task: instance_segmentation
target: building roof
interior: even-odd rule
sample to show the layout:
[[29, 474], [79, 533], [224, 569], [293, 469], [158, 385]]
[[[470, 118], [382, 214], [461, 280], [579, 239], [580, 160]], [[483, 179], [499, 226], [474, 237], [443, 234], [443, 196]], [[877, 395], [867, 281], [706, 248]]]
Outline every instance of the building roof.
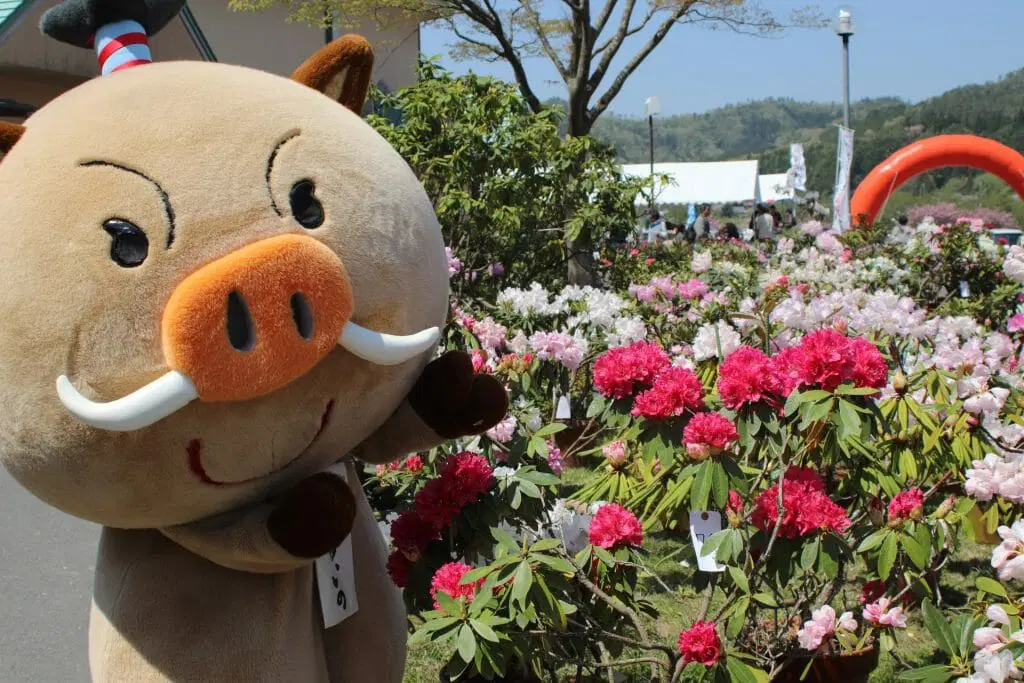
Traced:
[[[670, 183], [664, 186], [656, 182], [655, 197], [658, 204], [688, 204], [693, 203], [726, 204], [760, 200], [758, 182], [758, 162], [754, 160], [686, 163], [654, 163], [654, 173], [668, 175]], [[622, 168], [624, 174], [633, 177], [648, 177], [651, 170], [649, 164], [626, 164]], [[644, 203], [643, 198], [638, 197], [638, 203]]]
[[34, 3], [34, 0], [0, 0], [0, 40], [2, 40], [20, 21]]

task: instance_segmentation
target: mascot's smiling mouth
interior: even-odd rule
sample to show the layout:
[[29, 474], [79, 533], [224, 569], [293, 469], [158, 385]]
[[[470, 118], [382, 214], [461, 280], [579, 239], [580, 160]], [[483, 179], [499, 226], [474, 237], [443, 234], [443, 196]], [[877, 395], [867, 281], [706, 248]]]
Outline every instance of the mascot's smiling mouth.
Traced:
[[200, 480], [207, 484], [215, 486], [224, 486], [239, 485], [253, 482], [270, 475], [291, 464], [308, 451], [318, 440], [328, 425], [336, 402], [332, 399], [328, 403], [322, 416], [318, 430], [311, 441], [298, 455], [280, 468], [273, 470], [261, 475], [241, 480], [228, 482], [215, 480], [209, 477], [202, 464], [201, 458], [202, 444], [200, 439], [192, 439], [187, 446], [187, 451], [189, 458], [189, 466], [192, 472], [198, 476]]

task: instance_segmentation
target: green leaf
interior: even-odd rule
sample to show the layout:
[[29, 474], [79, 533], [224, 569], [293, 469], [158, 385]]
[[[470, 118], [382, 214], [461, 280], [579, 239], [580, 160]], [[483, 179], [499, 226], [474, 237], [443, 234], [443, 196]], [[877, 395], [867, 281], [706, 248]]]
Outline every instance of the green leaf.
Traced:
[[564, 430], [568, 427], [564, 424], [560, 423], [552, 423], [543, 427], [533, 434], [535, 435], [533, 436], [541, 438], [551, 436]]
[[491, 527], [490, 532], [493, 538], [503, 547], [513, 552], [519, 550], [519, 545], [506, 530], [497, 527]]
[[741, 660], [733, 656], [727, 656], [726, 665], [730, 683], [759, 683], [759, 677], [753, 671], [751, 667]]
[[604, 410], [606, 406], [605, 398], [598, 394], [594, 394], [594, 397], [587, 410], [586, 417], [587, 419], [593, 418], [601, 414]]
[[805, 543], [802, 550], [800, 560], [800, 566], [805, 570], [810, 570], [815, 566], [819, 553], [821, 544], [820, 537], [817, 537], [812, 541]]
[[435, 596], [436, 601], [445, 613], [452, 617], [459, 617], [462, 613], [462, 603], [454, 599], [446, 592], [442, 590], [437, 590]]
[[470, 624], [475, 631], [485, 640], [496, 643], [499, 642], [498, 636], [489, 625], [479, 620], [471, 620]]
[[1001, 597], [1008, 598], [1007, 592], [1004, 586], [995, 580], [988, 577], [978, 577], [976, 580], [976, 586], [980, 591]]
[[562, 544], [561, 540], [552, 538], [544, 538], [533, 543], [530, 547], [531, 552], [534, 552], [538, 553], [560, 547]]
[[463, 585], [468, 585], [486, 577], [495, 570], [495, 567], [487, 565], [473, 569], [464, 574], [460, 582]]
[[949, 666], [937, 664], [934, 664], [902, 672], [899, 676], [899, 680], [916, 681], [924, 681], [927, 683], [939, 683], [949, 680], [953, 671]]
[[711, 460], [705, 460], [699, 467], [696, 473], [694, 484], [690, 492], [690, 497], [692, 509], [699, 510], [706, 510], [708, 507], [708, 502], [709, 496], [712, 486], [713, 473]]
[[576, 570], [574, 566], [567, 560], [563, 558], [554, 556], [538, 554], [532, 558], [541, 563], [544, 564], [558, 572], [565, 574], [574, 574]]
[[900, 539], [901, 544], [914, 565], [923, 570], [926, 567], [929, 555], [929, 548], [923, 546], [914, 538], [908, 534], [903, 534]]
[[728, 566], [728, 571], [733, 581], [737, 587], [745, 593], [749, 593], [749, 582], [743, 571], [737, 567], [733, 566]]
[[593, 546], [594, 553], [606, 566], [613, 567], [617, 564], [614, 557], [605, 549], [597, 546]]
[[886, 536], [892, 533], [889, 529], [878, 529], [866, 537], [857, 548], [856, 553], [864, 553], [873, 549], [881, 545]]
[[805, 395], [803, 392], [793, 391], [787, 400], [784, 407], [784, 413], [786, 417], [791, 417], [805, 400]]
[[463, 661], [468, 663], [472, 662], [476, 651], [476, 639], [471, 628], [468, 624], [463, 624], [459, 633], [457, 644], [458, 654]]
[[767, 593], [761, 592], [753, 595], [752, 597], [754, 601], [764, 606], [769, 607], [777, 608], [778, 604], [774, 597]]
[[896, 534], [889, 534], [882, 543], [878, 558], [878, 570], [879, 576], [883, 581], [888, 580], [895, 562], [897, 555], [897, 547], [898, 543]]
[[860, 416], [854, 407], [850, 402], [843, 400], [839, 400], [839, 413], [843, 428], [843, 435], [846, 436], [852, 434], [860, 433], [861, 423]]
[[942, 651], [951, 656], [955, 656], [955, 640], [951, 629], [941, 612], [934, 606], [930, 600], [925, 600], [922, 604], [922, 614], [925, 625], [937, 645]]
[[528, 562], [524, 560], [519, 565], [514, 578], [511, 594], [512, 599], [522, 604], [532, 585], [533, 579], [533, 575], [532, 570]]
[[726, 634], [727, 638], [733, 639], [737, 637], [747, 622], [747, 618], [746, 613], [749, 608], [750, 602], [750, 598], [746, 596], [742, 596], [736, 603], [734, 612], [727, 622], [726, 629]]

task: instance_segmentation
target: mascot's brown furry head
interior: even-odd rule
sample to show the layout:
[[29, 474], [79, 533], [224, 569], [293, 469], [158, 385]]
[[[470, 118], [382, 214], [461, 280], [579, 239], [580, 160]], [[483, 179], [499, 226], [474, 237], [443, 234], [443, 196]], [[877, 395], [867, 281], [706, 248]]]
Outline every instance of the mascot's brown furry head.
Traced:
[[[24, 127], [5, 123], [0, 130], [0, 267], [6, 278], [0, 297], [0, 458], [13, 475], [40, 498], [72, 514], [121, 528], [164, 527], [206, 517], [286, 489], [354, 449], [402, 405], [435, 348], [448, 303], [446, 259], [436, 217], [414, 174], [396, 152], [360, 118], [374, 57], [365, 39], [349, 36], [326, 46], [298, 69], [291, 80], [236, 66], [196, 62], [148, 63], [135, 36], [160, 29], [181, 3], [131, 2], [107, 17], [94, 8], [117, 4], [74, 1], [50, 10], [42, 27], [59, 40], [96, 47], [107, 74], [65, 93], [33, 115]], [[506, 408], [501, 387], [467, 377], [466, 363], [447, 363], [460, 380], [443, 375], [421, 397], [419, 411], [443, 437], [479, 431], [498, 421]]]

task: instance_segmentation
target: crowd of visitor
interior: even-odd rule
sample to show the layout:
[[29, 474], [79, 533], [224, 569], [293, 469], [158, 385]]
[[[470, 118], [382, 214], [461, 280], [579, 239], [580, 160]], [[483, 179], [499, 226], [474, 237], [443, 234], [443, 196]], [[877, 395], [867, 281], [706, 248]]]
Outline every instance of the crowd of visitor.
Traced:
[[796, 224], [796, 217], [793, 208], [787, 209], [785, 214], [781, 213], [777, 207], [757, 203], [745, 228], [741, 229], [736, 223], [730, 222], [720, 224], [711, 219], [711, 205], [705, 204], [700, 206], [695, 218], [687, 223], [674, 223], [668, 220], [656, 209], [651, 210], [638, 236], [640, 240], [652, 243], [666, 240], [694, 242], [705, 239], [734, 239], [748, 241], [765, 241], [775, 239], [779, 232]]

